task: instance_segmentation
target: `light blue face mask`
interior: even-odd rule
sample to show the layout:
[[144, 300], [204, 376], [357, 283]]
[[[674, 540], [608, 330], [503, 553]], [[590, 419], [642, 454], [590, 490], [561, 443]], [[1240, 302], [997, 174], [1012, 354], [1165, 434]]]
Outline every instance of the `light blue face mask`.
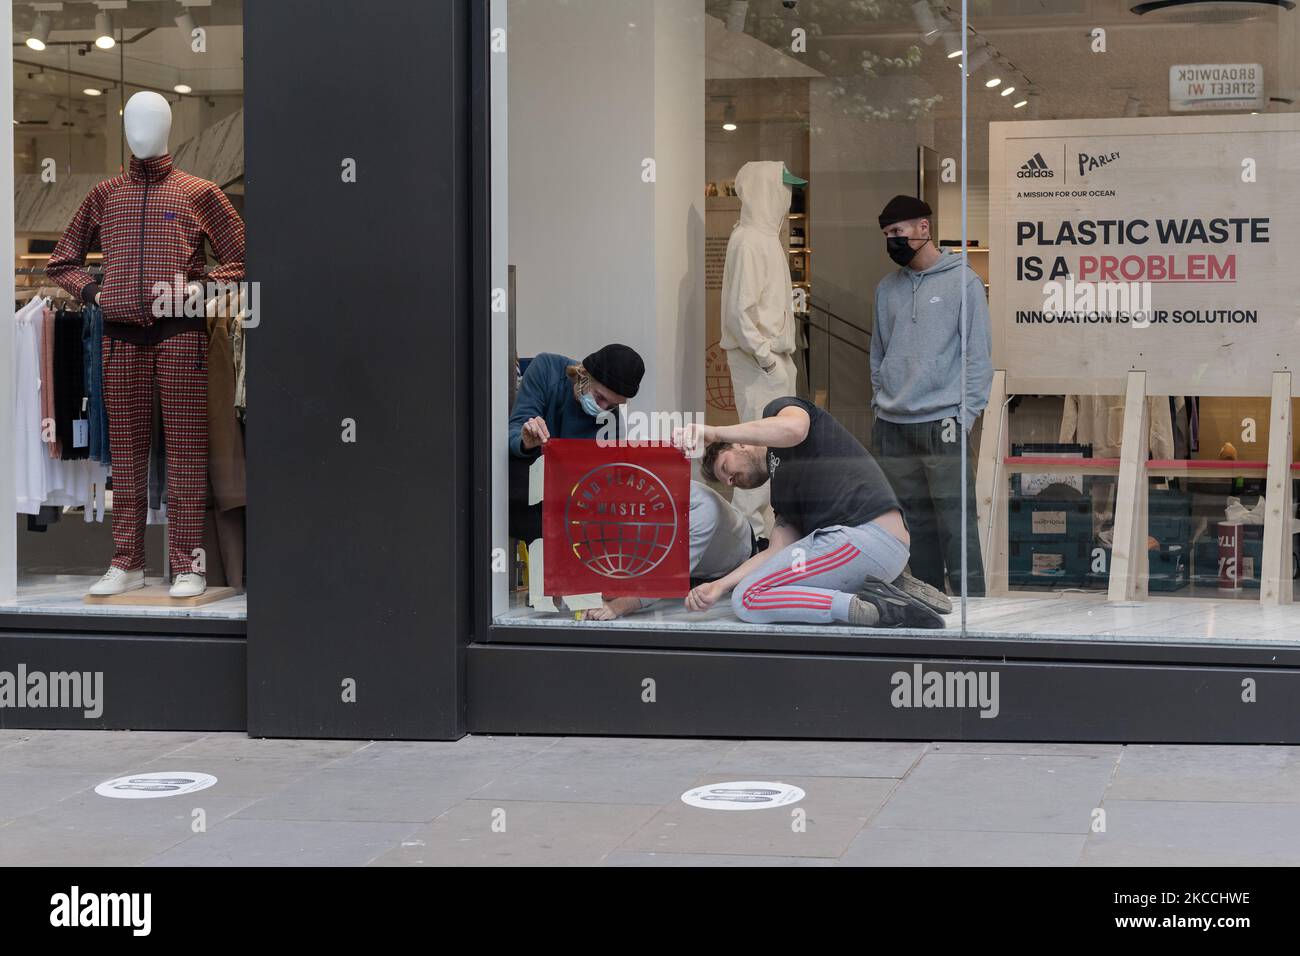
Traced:
[[604, 412], [597, 403], [594, 397], [589, 392], [580, 395], [580, 403], [584, 411], [593, 417], [597, 417]]

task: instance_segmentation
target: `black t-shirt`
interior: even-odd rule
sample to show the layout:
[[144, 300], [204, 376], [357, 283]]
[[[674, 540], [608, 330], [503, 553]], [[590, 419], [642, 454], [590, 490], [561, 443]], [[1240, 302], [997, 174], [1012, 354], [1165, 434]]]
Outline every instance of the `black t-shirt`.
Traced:
[[772, 401], [763, 409], [763, 417], [773, 417], [785, 407], [796, 406], [807, 412], [811, 420], [809, 431], [803, 442], [793, 447], [768, 449], [768, 464], [771, 486], [771, 504], [777, 516], [806, 535], [818, 529], [837, 525], [856, 526], [868, 523], [886, 512], [900, 508], [897, 498], [878, 464], [865, 448], [829, 413], [806, 401], [795, 397], [784, 397]]

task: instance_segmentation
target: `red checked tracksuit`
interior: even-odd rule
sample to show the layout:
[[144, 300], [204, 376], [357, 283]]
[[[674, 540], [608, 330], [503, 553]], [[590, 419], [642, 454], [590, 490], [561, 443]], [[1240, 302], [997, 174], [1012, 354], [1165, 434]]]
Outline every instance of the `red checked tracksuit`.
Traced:
[[[244, 278], [245, 224], [217, 185], [174, 169], [170, 154], [148, 159], [131, 158], [129, 170], [92, 188], [66, 229], [46, 267], [50, 279], [84, 302], [93, 302], [96, 292], [104, 315], [103, 382], [112, 458], [114, 566], [127, 570], [144, 569], [144, 535], [148, 505], [147, 473], [155, 385], [161, 400], [167, 474], [168, 560], [173, 575], [195, 571], [195, 551], [201, 547], [207, 491], [207, 335], [204, 317], [176, 315], [188, 281], [234, 283]], [[102, 288], [84, 268], [85, 256], [97, 236], [105, 257]], [[165, 285], [172, 315], [156, 318], [154, 303]], [[205, 237], [221, 265], [208, 273], [204, 249]]]

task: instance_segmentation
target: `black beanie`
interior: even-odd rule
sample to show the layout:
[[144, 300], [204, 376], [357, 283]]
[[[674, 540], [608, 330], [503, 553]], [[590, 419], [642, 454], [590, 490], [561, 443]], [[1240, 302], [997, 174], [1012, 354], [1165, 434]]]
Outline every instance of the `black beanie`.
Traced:
[[899, 195], [889, 201], [879, 217], [879, 224], [882, 229], [899, 222], [929, 217], [932, 213], [931, 207], [925, 202], [915, 197]]
[[619, 344], [610, 344], [587, 356], [582, 363], [589, 375], [602, 385], [624, 398], [632, 398], [637, 394], [645, 369], [644, 362], [635, 350], [627, 346]]

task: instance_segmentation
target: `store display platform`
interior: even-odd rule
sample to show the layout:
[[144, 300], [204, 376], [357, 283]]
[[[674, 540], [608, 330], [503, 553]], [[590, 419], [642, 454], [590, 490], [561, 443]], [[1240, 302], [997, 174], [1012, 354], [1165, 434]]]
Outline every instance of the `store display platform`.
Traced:
[[[108, 599], [86, 600], [86, 592], [97, 579], [96, 575], [64, 575], [43, 574], [20, 576], [18, 583], [18, 599], [13, 602], [0, 602], [0, 612], [27, 614], [68, 614], [145, 617], [167, 617], [236, 619], [241, 620], [247, 618], [247, 596], [230, 588], [212, 588], [195, 603], [167, 598], [165, 587], [158, 585]], [[150, 592], [162, 591], [163, 602], [144, 600]]]
[[[969, 598], [965, 637], [1023, 641], [1126, 641], [1184, 643], [1227, 643], [1239, 646], [1300, 646], [1300, 604], [1267, 608], [1257, 600], [1258, 591], [1242, 591], [1240, 597], [1210, 589], [1203, 596], [1186, 589], [1175, 596], [1153, 595], [1140, 601], [1109, 603], [1103, 591], [1019, 592], [1003, 598]], [[737, 621], [728, 602], [701, 614], [690, 613], [678, 602], [663, 601], [660, 607], [614, 621], [586, 622], [580, 626], [595, 628], [657, 629], [666, 631], [701, 630], [758, 634], [858, 635], [867, 638], [908, 633], [900, 630], [885, 631], [855, 627], [796, 624], [758, 625]], [[521, 603], [495, 619], [496, 625], [574, 628], [575, 615], [537, 612]], [[959, 612], [949, 616], [950, 628], [914, 632], [917, 636], [953, 638], [962, 636]]]

